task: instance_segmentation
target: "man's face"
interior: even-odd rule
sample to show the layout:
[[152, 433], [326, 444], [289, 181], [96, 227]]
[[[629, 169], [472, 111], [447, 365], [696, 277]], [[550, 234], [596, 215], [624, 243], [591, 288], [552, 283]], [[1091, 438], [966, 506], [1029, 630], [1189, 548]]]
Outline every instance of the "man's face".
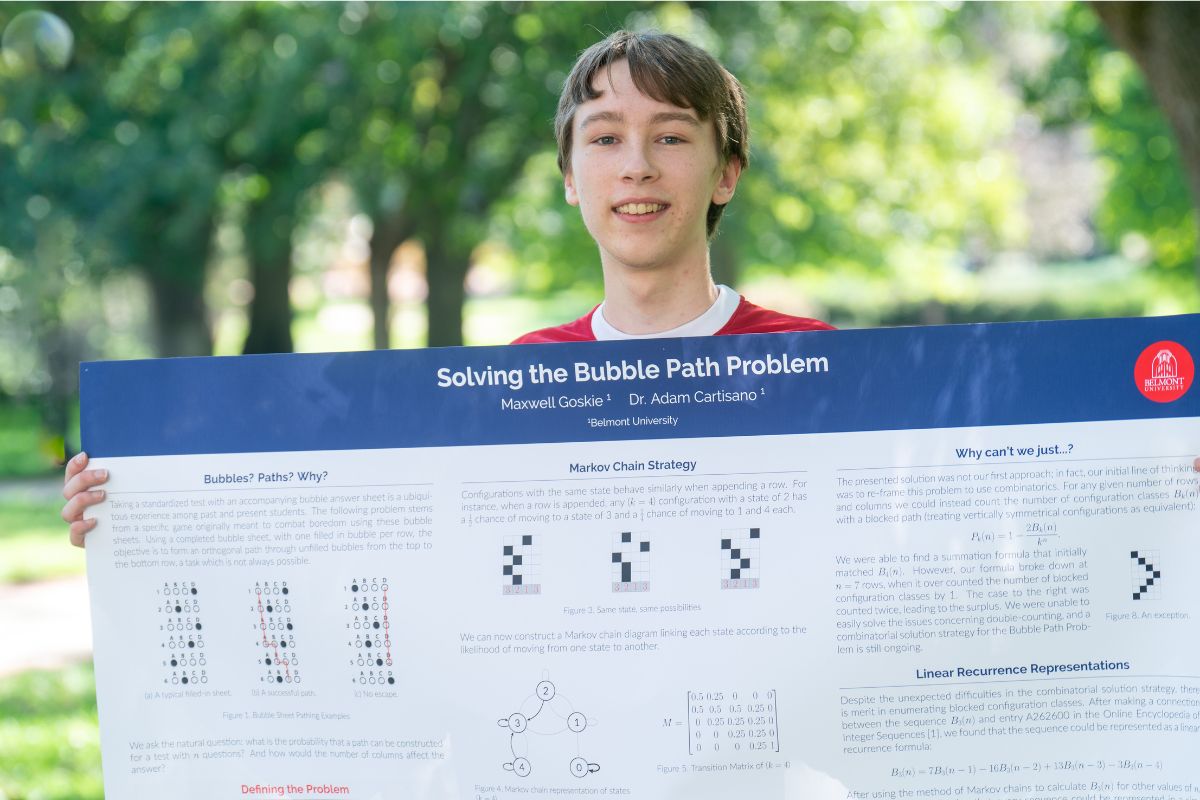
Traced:
[[601, 69], [591, 84], [601, 95], [581, 105], [574, 116], [571, 159], [564, 179], [567, 203], [579, 206], [587, 229], [599, 245], [606, 268], [661, 269], [706, 258], [706, 215], [710, 202], [725, 204], [731, 199], [741, 168], [736, 159], [723, 166], [718, 158], [715, 129], [710, 121], [701, 121], [695, 111], [655, 100], [641, 93], [633, 83], [627, 61], [614, 62], [610, 72]]

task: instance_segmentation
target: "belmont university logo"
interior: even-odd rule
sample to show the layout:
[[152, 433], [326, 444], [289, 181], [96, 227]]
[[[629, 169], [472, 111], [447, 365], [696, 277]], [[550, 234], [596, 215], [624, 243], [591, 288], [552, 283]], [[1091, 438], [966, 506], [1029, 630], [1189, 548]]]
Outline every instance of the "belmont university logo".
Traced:
[[1194, 379], [1194, 364], [1190, 353], [1181, 345], [1172, 341], [1161, 341], [1150, 345], [1143, 350], [1135, 366], [1135, 381], [1140, 392], [1149, 399], [1158, 402], [1171, 402], [1183, 396], [1189, 389]]

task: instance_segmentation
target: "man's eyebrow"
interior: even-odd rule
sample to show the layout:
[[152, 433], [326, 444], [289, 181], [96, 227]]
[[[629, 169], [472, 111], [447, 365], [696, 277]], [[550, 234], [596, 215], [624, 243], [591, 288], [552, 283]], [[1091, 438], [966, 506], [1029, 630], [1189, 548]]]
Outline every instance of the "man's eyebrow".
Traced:
[[[672, 112], [665, 111], [654, 114], [650, 121], [654, 124], [659, 124], [667, 122], [682, 122], [693, 127], [699, 127], [700, 123], [694, 114], [683, 111]], [[580, 125], [581, 131], [589, 125], [596, 122], [625, 123], [625, 117], [621, 112], [613, 111], [599, 111], [584, 117]]]
[[618, 112], [610, 111], [600, 111], [589, 115], [583, 119], [580, 126], [581, 130], [585, 128], [592, 123], [597, 122], [624, 123], [624, 115]]
[[653, 123], [674, 122], [683, 122], [694, 127], [699, 127], [701, 122], [692, 114], [680, 111], [681, 112], [662, 112], [656, 113], [652, 119]]

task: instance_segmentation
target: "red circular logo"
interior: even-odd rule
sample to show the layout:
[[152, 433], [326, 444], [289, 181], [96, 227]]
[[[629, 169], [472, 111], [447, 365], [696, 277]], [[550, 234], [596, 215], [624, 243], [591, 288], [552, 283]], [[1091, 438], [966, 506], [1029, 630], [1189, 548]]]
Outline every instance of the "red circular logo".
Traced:
[[1150, 345], [1143, 350], [1135, 365], [1134, 375], [1138, 390], [1146, 397], [1152, 401], [1164, 403], [1179, 399], [1190, 389], [1194, 379], [1194, 362], [1188, 350], [1176, 342], [1163, 340]]

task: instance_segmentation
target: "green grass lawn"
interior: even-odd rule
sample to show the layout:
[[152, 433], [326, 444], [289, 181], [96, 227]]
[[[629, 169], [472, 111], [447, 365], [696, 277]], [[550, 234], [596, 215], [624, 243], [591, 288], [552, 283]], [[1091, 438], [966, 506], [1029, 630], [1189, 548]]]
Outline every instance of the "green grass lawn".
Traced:
[[59, 515], [61, 503], [24, 500], [0, 499], [0, 583], [26, 582], [64, 576], [83, 574], [85, 567], [82, 550], [69, 546], [66, 528]]
[[0, 798], [7, 800], [97, 800], [103, 798], [98, 727], [93, 670], [90, 664], [71, 667], [60, 671], [33, 671], [0, 680]]

